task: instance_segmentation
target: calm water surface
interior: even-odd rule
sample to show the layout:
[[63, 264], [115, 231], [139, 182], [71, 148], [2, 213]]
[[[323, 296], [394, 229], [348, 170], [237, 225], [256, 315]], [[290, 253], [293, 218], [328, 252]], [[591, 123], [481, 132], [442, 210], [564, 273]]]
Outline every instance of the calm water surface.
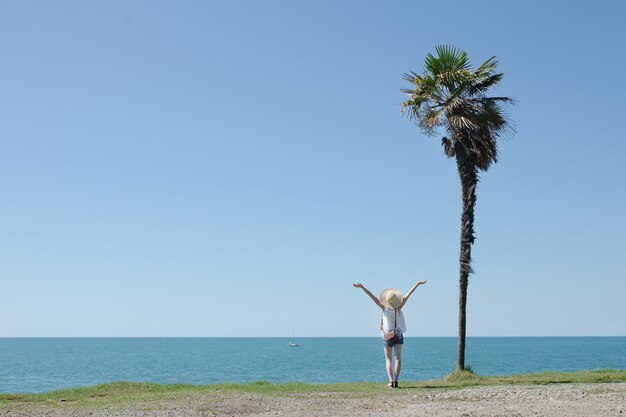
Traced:
[[[0, 338], [0, 392], [39, 392], [118, 381], [145, 381], [161, 383], [209, 384], [223, 382], [246, 382], [262, 380], [278, 383], [298, 381], [318, 383], [386, 380], [382, 344], [380, 338], [300, 338], [300, 348], [288, 348], [288, 339], [278, 338]], [[484, 375], [499, 375], [545, 371], [568, 371], [605, 368], [626, 369], [626, 337], [523, 337], [519, 338], [468, 338], [466, 360], [475, 372]], [[421, 380], [439, 378], [450, 372], [456, 365], [456, 338], [406, 338], [403, 353], [402, 380]]]

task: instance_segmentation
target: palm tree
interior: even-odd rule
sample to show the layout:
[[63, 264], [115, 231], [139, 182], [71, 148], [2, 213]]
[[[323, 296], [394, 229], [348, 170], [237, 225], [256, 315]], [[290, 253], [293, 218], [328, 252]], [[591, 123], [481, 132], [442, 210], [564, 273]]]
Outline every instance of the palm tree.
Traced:
[[412, 72], [404, 75], [404, 79], [412, 84], [412, 88], [401, 90], [409, 96], [402, 106], [402, 111], [426, 133], [432, 137], [438, 128], [445, 129], [447, 137], [442, 138], [443, 149], [447, 157], [455, 157], [461, 183], [462, 207], [460, 246], [458, 348], [457, 369], [465, 369], [466, 311], [468, 279], [471, 272], [471, 249], [475, 239], [474, 232], [474, 208], [476, 201], [476, 190], [479, 179], [478, 172], [487, 170], [492, 164], [497, 162], [497, 139], [512, 131], [510, 124], [506, 118], [503, 106], [514, 102], [508, 97], [486, 97], [487, 92], [503, 78], [503, 74], [494, 72], [498, 64], [495, 56], [489, 59], [476, 69], [472, 69], [467, 53], [451, 45], [441, 45], [436, 47], [436, 57], [429, 53], [425, 60], [425, 68], [422, 75]]

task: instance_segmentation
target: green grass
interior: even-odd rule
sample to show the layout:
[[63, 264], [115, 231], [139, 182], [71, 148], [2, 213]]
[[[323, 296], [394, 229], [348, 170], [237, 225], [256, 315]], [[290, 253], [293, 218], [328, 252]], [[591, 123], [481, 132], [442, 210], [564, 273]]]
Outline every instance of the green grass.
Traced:
[[345, 393], [351, 396], [363, 396], [381, 392], [385, 395], [399, 395], [409, 392], [446, 389], [457, 389], [476, 386], [512, 385], [530, 385], [564, 383], [591, 383], [626, 382], [626, 370], [602, 369], [604, 370], [582, 371], [569, 373], [551, 372], [506, 376], [479, 376], [470, 370], [454, 372], [440, 380], [412, 382], [401, 382], [401, 390], [387, 390], [384, 383], [361, 382], [330, 384], [313, 384], [297, 383], [277, 384], [261, 381], [245, 384], [185, 385], [167, 385], [143, 383], [119, 382], [83, 388], [63, 390], [37, 394], [0, 394], [0, 412], [5, 409], [17, 410], [34, 406], [85, 409], [114, 408], [132, 404], [142, 404], [148, 407], [165, 402], [188, 401], [198, 399], [209, 401], [240, 393], [264, 395], [293, 395], [326, 392]]
[[516, 385], [541, 385], [563, 383], [596, 383], [619, 382], [626, 382], [626, 370], [601, 369], [601, 370], [570, 372], [551, 372], [535, 373], [507, 376], [480, 376], [474, 373], [470, 370], [456, 371], [439, 380], [421, 382], [417, 385], [422, 388], [461, 388], [475, 386]]

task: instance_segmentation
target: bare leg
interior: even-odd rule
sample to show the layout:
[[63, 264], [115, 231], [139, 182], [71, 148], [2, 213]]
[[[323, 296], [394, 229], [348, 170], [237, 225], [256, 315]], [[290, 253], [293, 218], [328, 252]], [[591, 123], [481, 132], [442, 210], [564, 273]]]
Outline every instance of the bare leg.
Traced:
[[386, 368], [390, 383], [394, 381], [393, 375], [392, 360], [392, 347], [389, 347], [385, 346], [384, 349], [385, 356], [386, 360]]
[[401, 369], [401, 360], [402, 344], [397, 344], [394, 346], [395, 352], [395, 379], [396, 383], [398, 381]]

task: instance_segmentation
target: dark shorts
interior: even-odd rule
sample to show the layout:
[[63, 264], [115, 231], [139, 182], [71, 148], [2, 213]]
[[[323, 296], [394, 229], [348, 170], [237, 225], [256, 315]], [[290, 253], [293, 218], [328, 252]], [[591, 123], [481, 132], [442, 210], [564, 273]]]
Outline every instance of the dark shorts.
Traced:
[[387, 347], [392, 347], [395, 345], [399, 344], [399, 345], [403, 344], [403, 334], [399, 332], [397, 332], [395, 338], [387, 341], [383, 337], [384, 346]]

